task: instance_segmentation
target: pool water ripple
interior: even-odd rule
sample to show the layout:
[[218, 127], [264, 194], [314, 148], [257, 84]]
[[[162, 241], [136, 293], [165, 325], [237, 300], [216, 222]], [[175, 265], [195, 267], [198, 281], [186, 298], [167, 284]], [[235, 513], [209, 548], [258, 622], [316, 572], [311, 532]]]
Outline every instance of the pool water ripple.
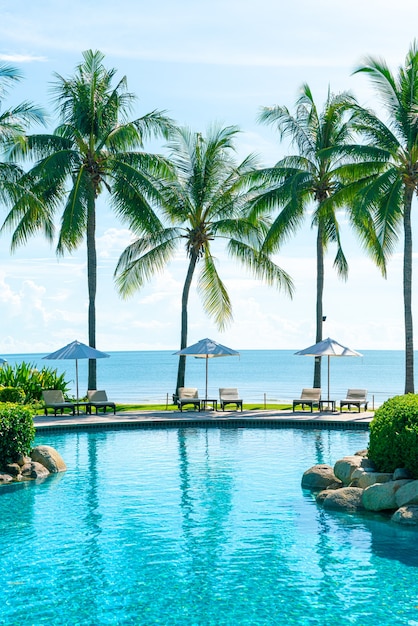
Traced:
[[346, 624], [377, 626], [418, 623], [418, 534], [378, 516], [330, 514], [318, 508], [310, 494], [300, 490], [301, 473], [315, 463], [334, 463], [338, 458], [367, 447], [368, 432], [306, 431], [287, 429], [193, 429], [47, 434], [37, 440], [57, 448], [67, 463], [69, 471], [41, 482], [1, 488], [0, 495], [0, 527], [3, 545], [0, 562], [0, 624], [5, 626], [38, 625], [86, 626], [113, 624], [188, 626], [266, 626], [270, 625], [335, 626]]

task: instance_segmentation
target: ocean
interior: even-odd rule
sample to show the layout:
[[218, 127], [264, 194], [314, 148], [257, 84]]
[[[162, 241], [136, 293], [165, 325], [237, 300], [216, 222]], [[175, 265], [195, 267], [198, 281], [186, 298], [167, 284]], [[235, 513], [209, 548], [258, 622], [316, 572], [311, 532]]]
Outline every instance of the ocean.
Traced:
[[[289, 402], [299, 397], [303, 387], [313, 387], [314, 357], [296, 356], [294, 350], [242, 350], [238, 357], [213, 358], [208, 360], [208, 397], [218, 398], [220, 387], [237, 387], [244, 402], [262, 403], [267, 402]], [[110, 353], [110, 357], [97, 360], [97, 389], [105, 389], [110, 400], [121, 403], [162, 403], [171, 402], [176, 382], [178, 358], [172, 351], [123, 351]], [[338, 401], [345, 397], [348, 388], [367, 388], [370, 408], [378, 406], [388, 398], [404, 392], [404, 351], [360, 350], [362, 357], [330, 357], [330, 398]], [[70, 386], [70, 394], [76, 396], [75, 360], [43, 360], [44, 354], [2, 354], [10, 365], [24, 361], [39, 369], [45, 366], [65, 373]], [[187, 356], [185, 386], [198, 388], [200, 397], [205, 397], [205, 360]], [[87, 388], [87, 360], [78, 360], [80, 397], [86, 394]], [[322, 358], [322, 397], [326, 398], [328, 391], [328, 358]]]

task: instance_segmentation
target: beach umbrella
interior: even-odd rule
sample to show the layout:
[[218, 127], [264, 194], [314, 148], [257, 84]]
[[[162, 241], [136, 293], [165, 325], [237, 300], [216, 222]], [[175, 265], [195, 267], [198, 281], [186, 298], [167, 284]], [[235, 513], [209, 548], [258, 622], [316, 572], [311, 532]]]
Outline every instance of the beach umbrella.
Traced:
[[76, 340], [52, 353], [42, 358], [44, 359], [57, 360], [64, 359], [75, 360], [76, 370], [76, 384], [77, 402], [79, 398], [78, 369], [78, 359], [94, 359], [110, 357], [110, 355], [80, 342]]
[[325, 356], [328, 358], [328, 402], [330, 399], [330, 357], [346, 357], [353, 356], [355, 357], [364, 356], [360, 353], [345, 346], [330, 338], [328, 338], [295, 353], [296, 355], [320, 357]]
[[239, 356], [239, 352], [218, 343], [208, 338], [205, 338], [194, 344], [179, 351], [174, 353], [176, 355], [192, 356], [196, 358], [204, 358], [206, 363], [206, 375], [205, 398], [207, 400], [208, 384], [208, 360], [212, 358], [232, 356]]

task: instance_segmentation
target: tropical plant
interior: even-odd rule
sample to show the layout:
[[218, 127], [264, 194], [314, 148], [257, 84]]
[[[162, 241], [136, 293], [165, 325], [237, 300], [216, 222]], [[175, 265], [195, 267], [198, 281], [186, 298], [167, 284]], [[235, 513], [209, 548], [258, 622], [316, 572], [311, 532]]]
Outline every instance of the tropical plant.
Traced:
[[405, 350], [405, 393], [414, 393], [414, 359], [412, 297], [412, 255], [413, 251], [411, 217], [413, 196], [418, 193], [418, 45], [415, 41], [409, 49], [404, 65], [398, 68], [397, 74], [392, 73], [384, 60], [367, 57], [361, 66], [356, 69], [356, 73], [366, 73], [370, 79], [388, 116], [387, 123], [383, 122], [378, 115], [367, 109], [361, 108], [357, 111], [358, 127], [368, 142], [368, 151], [365, 155], [369, 167], [374, 165], [377, 173], [372, 172], [368, 179], [364, 179], [360, 191], [351, 199], [358, 209], [370, 208], [374, 211], [378, 236], [383, 250], [387, 253], [392, 252], [402, 226], [404, 238], [403, 251], [403, 283]]
[[414, 394], [408, 394], [404, 396], [396, 396], [386, 401], [376, 412], [370, 426], [370, 437], [368, 449], [368, 457], [373, 460], [379, 470], [385, 472], [392, 472], [398, 468], [407, 468], [414, 478], [418, 478], [418, 396]]
[[[348, 91], [333, 96], [329, 91], [322, 113], [318, 110], [308, 85], [304, 84], [296, 104], [296, 111], [294, 115], [284, 106], [263, 107], [258, 121], [276, 127], [282, 138], [289, 137], [298, 149], [298, 154], [284, 157], [273, 167], [257, 172], [255, 177], [264, 179], [268, 184], [257, 197], [253, 205], [256, 212], [279, 210], [266, 237], [265, 248], [275, 250], [302, 225], [307, 215], [312, 214], [312, 227], [316, 229], [316, 342], [322, 341], [323, 323], [324, 257], [331, 243], [336, 246], [334, 265], [340, 277], [346, 281], [348, 274], [348, 263], [342, 248], [337, 210], [344, 206], [344, 183], [342, 171], [347, 178], [347, 169], [342, 168], [351, 157], [356, 116], [356, 100]], [[364, 246], [370, 251], [375, 250], [375, 258], [384, 270], [383, 260], [377, 249], [377, 241], [373, 234], [372, 221], [367, 212], [345, 206], [349, 221], [358, 234]], [[315, 357], [313, 387], [321, 388], [321, 357]]]
[[[188, 260], [187, 271], [181, 298], [181, 329], [180, 350], [187, 346], [188, 318], [188, 298], [196, 268], [201, 265], [197, 286], [206, 313], [214, 320], [220, 331], [232, 320], [232, 305], [225, 285], [219, 276], [213, 252], [214, 242], [226, 242], [227, 252], [246, 266], [259, 278], [283, 288], [291, 295], [292, 285], [289, 276], [271, 261], [270, 257], [260, 249], [268, 224], [266, 220], [246, 218], [245, 207], [252, 193], [245, 180], [245, 176], [251, 172], [255, 165], [255, 158], [251, 155], [238, 165], [233, 158], [235, 137], [239, 131], [235, 126], [210, 128], [206, 137], [187, 128], [176, 130], [169, 144], [170, 158], [175, 174], [175, 179], [166, 179], [161, 186], [161, 210], [165, 222], [159, 228], [140, 237], [125, 249], [119, 260], [115, 274], [118, 288], [125, 297], [141, 287], [172, 258], [178, 246], [184, 243]], [[179, 361], [176, 390], [184, 385], [186, 358], [180, 355]]]
[[25, 402], [28, 403], [35, 401], [40, 400], [44, 389], [55, 389], [60, 390], [65, 394], [68, 390], [70, 385], [65, 379], [65, 374], [58, 375], [56, 369], [49, 368], [44, 366], [38, 371], [36, 364], [23, 362], [14, 365], [4, 364], [0, 369], [0, 384], [4, 387], [10, 387], [23, 390], [25, 397]]
[[[83, 62], [77, 67], [73, 76], [67, 79], [57, 74], [53, 89], [55, 106], [60, 118], [60, 124], [52, 134], [29, 135], [25, 143], [17, 142], [13, 151], [13, 157], [37, 159], [36, 163], [21, 181], [21, 192], [5, 220], [4, 227], [15, 228], [12, 238], [12, 250], [27, 241], [28, 237], [41, 230], [51, 242], [55, 234], [54, 218], [58, 207], [63, 206], [57, 249], [58, 254], [74, 250], [86, 236], [87, 245], [88, 309], [88, 334], [90, 346], [96, 347], [96, 309], [97, 261], [95, 236], [96, 228], [96, 202], [101, 193], [108, 192], [112, 206], [118, 215], [139, 232], [151, 232], [161, 226], [148, 201], [156, 194], [153, 177], [168, 173], [163, 159], [142, 151], [144, 140], [154, 135], [165, 135], [171, 126], [171, 121], [161, 112], [155, 111], [129, 122], [128, 116], [135, 99], [127, 90], [126, 76], [113, 85], [116, 69], [105, 69], [103, 53], [90, 51], [83, 52]], [[89, 360], [88, 389], [96, 389], [96, 360]]]
[[35, 429], [33, 421], [33, 412], [30, 408], [9, 403], [0, 404], [0, 467], [4, 467], [4, 465], [11, 462], [15, 462], [20, 455], [25, 455], [29, 453], [35, 437]]

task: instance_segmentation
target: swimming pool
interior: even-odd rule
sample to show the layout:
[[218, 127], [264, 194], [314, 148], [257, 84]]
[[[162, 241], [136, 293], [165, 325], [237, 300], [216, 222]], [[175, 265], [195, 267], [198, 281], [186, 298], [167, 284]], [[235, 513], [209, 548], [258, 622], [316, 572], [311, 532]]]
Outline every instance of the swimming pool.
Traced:
[[368, 445], [368, 432], [256, 428], [162, 429], [46, 434], [36, 440], [56, 447], [67, 463], [68, 471], [41, 482], [0, 488], [0, 525], [2, 544], [0, 563], [0, 625], [104, 625], [108, 624], [205, 626], [312, 625], [331, 626], [345, 624], [375, 626], [418, 623], [418, 535], [377, 516], [364, 517], [325, 513], [300, 486], [302, 472], [317, 462], [331, 463]]

